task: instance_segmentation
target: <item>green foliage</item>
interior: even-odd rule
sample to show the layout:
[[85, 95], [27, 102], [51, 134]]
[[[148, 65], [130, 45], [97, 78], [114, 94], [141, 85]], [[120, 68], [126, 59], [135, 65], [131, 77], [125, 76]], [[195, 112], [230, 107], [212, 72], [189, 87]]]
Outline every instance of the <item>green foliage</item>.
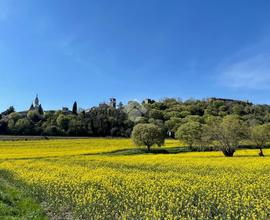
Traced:
[[10, 114], [9, 113], [8, 118], [9, 120], [13, 120], [15, 122], [22, 118], [22, 117], [19, 113], [15, 112], [14, 112]]
[[32, 110], [27, 113], [27, 118], [33, 122], [40, 122], [38, 121], [42, 120], [42, 116], [39, 112], [39, 111], [36, 110]]
[[190, 121], [186, 123], [181, 125], [178, 129], [175, 135], [178, 140], [182, 141], [187, 144], [191, 147], [194, 145], [192, 144], [199, 144], [201, 141], [202, 131], [202, 125], [198, 122], [194, 121]]
[[220, 145], [218, 146], [225, 156], [233, 156], [234, 153], [236, 149], [239, 145], [241, 140], [246, 139], [248, 134], [247, 130], [243, 123], [239, 118], [238, 116], [234, 115], [229, 115], [220, 120], [221, 119], [214, 118], [213, 119], [208, 121], [207, 132], [207, 133], [211, 138], [214, 141]]
[[[197, 100], [191, 99], [184, 101], [172, 98], [166, 98], [159, 101], [149, 100], [141, 104], [135, 101], [131, 101], [126, 105], [120, 104], [118, 109], [112, 108], [104, 103], [98, 107], [94, 107], [84, 112], [78, 114], [78, 107], [75, 101], [73, 105], [72, 111], [43, 111], [42, 106], [37, 109], [34, 106], [30, 111], [17, 113], [12, 106], [0, 115], [0, 134], [17, 134], [48, 135], [96, 136], [119, 136], [126, 137], [130, 136], [133, 126], [142, 123], [149, 123], [159, 126], [168, 136], [173, 137], [178, 128], [185, 123], [193, 122], [197, 122], [204, 126], [208, 124], [210, 119], [214, 117], [221, 120], [229, 115], [237, 115], [242, 121], [247, 131], [249, 127], [252, 127], [270, 122], [270, 106], [266, 105], [254, 105], [248, 102], [220, 99]], [[212, 136], [203, 131], [203, 140], [211, 140]], [[27, 118], [27, 120], [20, 121], [16, 126], [17, 120]], [[26, 128], [28, 124], [30, 128]]]
[[62, 114], [58, 116], [56, 121], [58, 126], [66, 132], [69, 128], [69, 125], [71, 118], [72, 117], [68, 116]]
[[0, 177], [0, 218], [4, 220], [13, 219], [26, 219], [43, 220], [47, 219], [44, 214], [40, 206], [31, 198], [24, 194], [21, 190], [17, 188], [11, 183], [7, 181], [7, 178]]
[[133, 128], [132, 135], [132, 139], [134, 143], [138, 146], [146, 146], [148, 150], [149, 151], [150, 151], [150, 147], [156, 144], [156, 145], [161, 146], [164, 144], [165, 137], [162, 129], [156, 125], [152, 124], [138, 124]]
[[22, 118], [24, 119], [20, 119], [16, 122], [15, 127], [17, 133], [25, 135], [26, 134], [31, 134], [31, 122], [26, 118]]
[[182, 123], [182, 119], [176, 117], [172, 117], [171, 119], [170, 117], [170, 120], [165, 121], [165, 127], [167, 130], [168, 131], [176, 132], [178, 128]]
[[7, 132], [8, 124], [7, 120], [2, 119], [1, 121], [0, 119], [0, 134], [6, 134], [8, 131]]
[[253, 143], [260, 149], [260, 153], [259, 154], [260, 156], [264, 156], [262, 150], [268, 141], [270, 141], [270, 124], [265, 124], [261, 125], [257, 125], [253, 127], [251, 127], [250, 132], [250, 138]]
[[163, 112], [160, 110], [153, 109], [149, 111], [149, 117], [154, 119], [158, 119], [162, 120], [163, 118]]

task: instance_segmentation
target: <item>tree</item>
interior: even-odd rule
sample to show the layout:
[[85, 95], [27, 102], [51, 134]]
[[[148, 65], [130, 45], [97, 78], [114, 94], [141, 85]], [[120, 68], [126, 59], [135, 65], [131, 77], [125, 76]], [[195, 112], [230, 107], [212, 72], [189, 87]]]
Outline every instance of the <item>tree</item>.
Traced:
[[14, 112], [15, 112], [15, 108], [12, 106], [10, 106], [7, 110], [1, 113], [3, 115], [8, 115]]
[[262, 125], [257, 125], [253, 127], [251, 127], [250, 132], [250, 138], [252, 142], [254, 142], [259, 149], [260, 150], [259, 155], [260, 156], [264, 156], [263, 152], [263, 148], [270, 139], [270, 124], [264, 124]]
[[57, 127], [58, 126], [52, 125], [46, 125], [48, 126], [44, 126], [43, 129], [43, 135], [48, 135], [50, 136], [59, 135], [60, 133]]
[[22, 117], [19, 113], [15, 112], [13, 112], [9, 114], [8, 117], [9, 120], [14, 120], [14, 122], [15, 122], [22, 118]]
[[138, 124], [133, 128], [132, 135], [132, 139], [134, 143], [138, 146], [146, 146], [148, 151], [149, 153], [150, 151], [151, 146], [155, 145], [162, 146], [164, 143], [165, 138], [163, 130], [156, 125], [152, 124]]
[[0, 119], [0, 134], [5, 134], [7, 132], [8, 122], [7, 121], [2, 119], [1, 121]]
[[86, 132], [83, 125], [82, 121], [77, 117], [78, 118], [73, 118], [69, 121], [69, 125], [68, 134], [71, 135], [82, 135], [86, 133]]
[[160, 110], [153, 109], [149, 111], [149, 117], [155, 119], [161, 119], [162, 121], [163, 117], [163, 112]]
[[22, 135], [29, 134], [30, 134], [32, 130], [31, 124], [29, 120], [26, 118], [22, 118], [24, 119], [20, 119], [16, 122], [15, 127], [16, 130], [18, 134], [24, 134]]
[[69, 123], [71, 119], [71, 117], [69, 116], [65, 116], [67, 115], [60, 114], [57, 118], [57, 119], [56, 121], [58, 126], [66, 132], [69, 128]]
[[34, 103], [32, 103], [29, 109], [29, 111], [34, 110], [35, 110], [35, 108], [33, 104]]
[[165, 122], [165, 127], [168, 131], [173, 132], [175, 133], [182, 123], [182, 120], [180, 118], [172, 117], [170, 119]]
[[32, 110], [27, 113], [27, 118], [31, 120], [33, 122], [39, 122], [42, 118], [42, 117], [38, 111], [36, 110]]
[[78, 114], [77, 104], [76, 100], [73, 105], [72, 112], [75, 116], [76, 115]]
[[40, 115], [44, 115], [44, 111], [41, 104], [40, 104], [38, 108], [38, 112]]
[[228, 115], [221, 119], [212, 118], [212, 120], [208, 121], [207, 132], [208, 136], [209, 134], [212, 140], [217, 143], [219, 148], [223, 153], [224, 155], [228, 157], [232, 157], [240, 143], [240, 141], [247, 137], [247, 131], [239, 117], [235, 115]]
[[178, 140], [183, 141], [187, 144], [188, 144], [190, 148], [194, 145], [192, 144], [196, 144], [200, 143], [201, 139], [202, 131], [202, 125], [198, 122], [194, 121], [190, 121], [186, 123], [181, 125], [177, 130], [175, 135]]

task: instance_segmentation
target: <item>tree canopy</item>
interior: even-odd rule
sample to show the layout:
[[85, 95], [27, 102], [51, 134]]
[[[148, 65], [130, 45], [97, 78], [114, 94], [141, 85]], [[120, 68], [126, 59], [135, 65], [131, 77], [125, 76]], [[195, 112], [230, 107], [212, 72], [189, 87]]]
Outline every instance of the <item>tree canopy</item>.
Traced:
[[151, 146], [155, 145], [161, 146], [164, 144], [165, 136], [162, 129], [156, 125], [152, 124], [138, 124], [133, 128], [132, 135], [133, 136], [131, 136], [134, 143], [139, 146], [146, 146], [148, 151], [150, 151]]

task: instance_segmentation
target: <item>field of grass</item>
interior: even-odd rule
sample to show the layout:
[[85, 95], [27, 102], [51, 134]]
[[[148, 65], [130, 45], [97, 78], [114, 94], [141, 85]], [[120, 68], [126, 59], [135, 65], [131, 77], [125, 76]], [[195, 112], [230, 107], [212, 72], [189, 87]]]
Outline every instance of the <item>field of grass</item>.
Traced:
[[265, 158], [257, 157], [257, 150], [238, 150], [233, 158], [225, 158], [221, 152], [196, 152], [172, 154], [170, 150], [174, 149], [180, 145], [178, 141], [168, 140], [165, 147], [169, 153], [165, 154], [150, 154], [134, 150], [134, 146], [129, 139], [84, 139], [80, 140], [64, 140], [10, 141], [0, 142], [0, 178], [13, 185], [24, 194], [39, 202], [49, 218], [58, 219], [127, 219], [270, 219], [270, 149], [265, 150]]

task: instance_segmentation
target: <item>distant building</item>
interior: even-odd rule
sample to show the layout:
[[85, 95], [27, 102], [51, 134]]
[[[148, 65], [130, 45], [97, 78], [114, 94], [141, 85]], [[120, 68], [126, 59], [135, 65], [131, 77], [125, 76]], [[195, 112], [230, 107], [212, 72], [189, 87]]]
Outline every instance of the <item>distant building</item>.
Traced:
[[247, 100], [246, 101], [240, 100], [228, 99], [224, 98], [220, 98], [212, 97], [213, 98], [209, 98], [205, 101], [209, 102], [218, 101], [229, 102], [233, 103], [232, 102], [241, 104], [245, 103], [243, 104], [253, 104], [251, 103]]
[[30, 107], [29, 110], [18, 112], [22, 117], [26, 117], [29, 111], [30, 111], [34, 110], [39, 111], [41, 110], [43, 115], [43, 113], [44, 113], [41, 105], [40, 102], [38, 95], [39, 94], [37, 94]]
[[41, 105], [39, 99], [38, 94], [37, 94], [29, 109], [29, 111], [34, 110], [38, 110], [39, 109]]
[[105, 108], [109, 106], [109, 105], [104, 102], [105, 103], [100, 103], [99, 106], [101, 108]]
[[109, 106], [116, 109], [116, 98], [110, 98]]
[[69, 110], [69, 108], [67, 107], [62, 107], [62, 111], [64, 112], [68, 112]]
[[72, 114], [72, 111], [68, 109], [70, 108], [66, 107], [62, 107], [62, 114], [67, 115]]
[[128, 115], [129, 120], [136, 122], [137, 121], [141, 118], [147, 113], [147, 109], [142, 105], [139, 103], [135, 101], [129, 101], [127, 105], [124, 106], [124, 110]]

